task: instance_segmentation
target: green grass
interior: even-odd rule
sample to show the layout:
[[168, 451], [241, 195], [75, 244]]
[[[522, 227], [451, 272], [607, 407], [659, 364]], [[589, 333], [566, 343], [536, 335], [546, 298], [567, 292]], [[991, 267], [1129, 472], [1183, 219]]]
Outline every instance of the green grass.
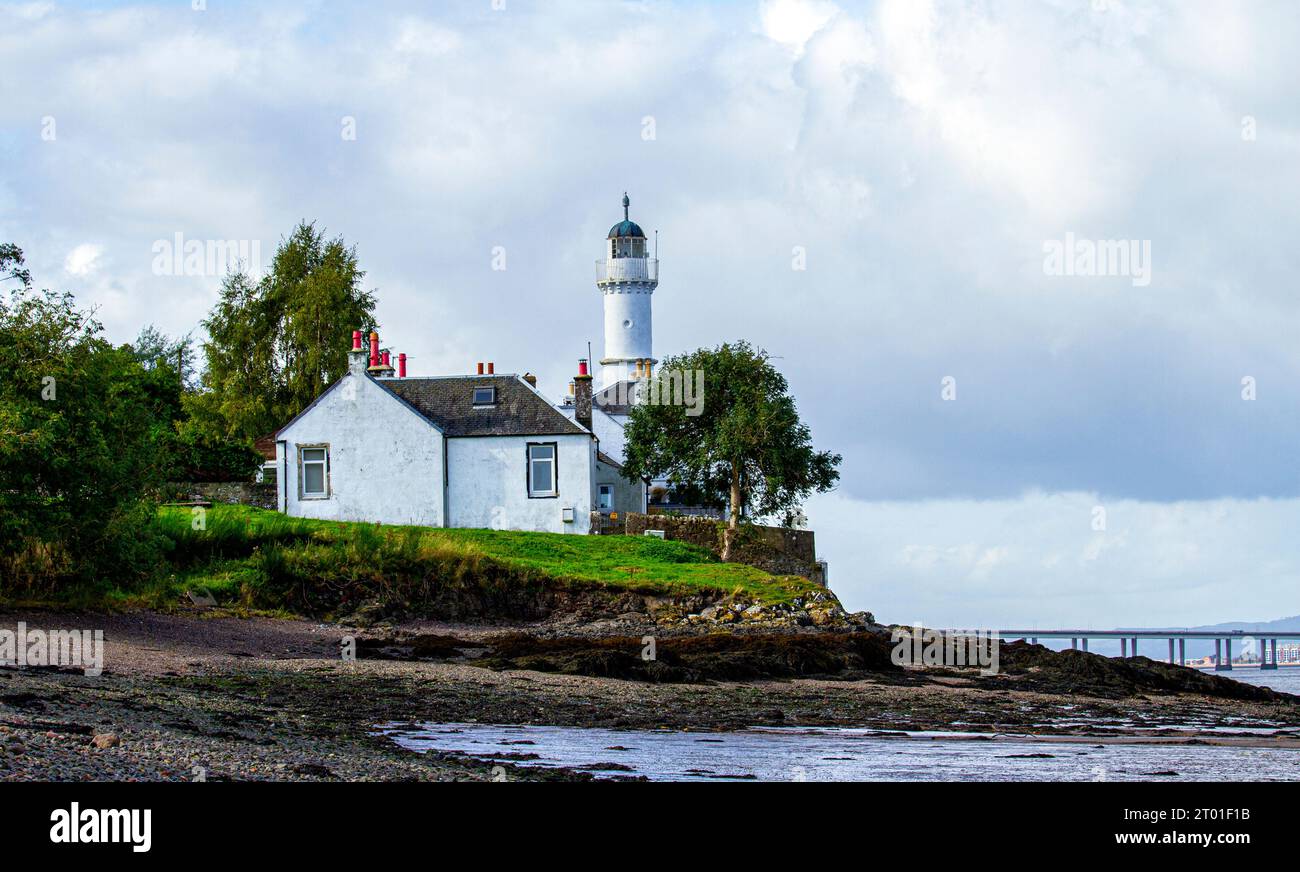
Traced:
[[797, 576], [776, 577], [746, 565], [720, 563], [711, 553], [688, 544], [645, 537], [572, 535], [510, 531], [393, 526], [300, 519], [249, 507], [220, 505], [208, 509], [201, 529], [195, 529], [189, 508], [160, 508], [157, 522], [170, 543], [170, 570], [145, 591], [123, 597], [153, 605], [199, 587], [210, 590], [219, 602], [257, 609], [283, 609], [303, 613], [337, 613], [371, 599], [412, 603], [451, 602], [501, 603], [504, 610], [519, 589], [602, 589], [664, 595], [731, 594], [766, 603], [785, 602], [819, 588]]

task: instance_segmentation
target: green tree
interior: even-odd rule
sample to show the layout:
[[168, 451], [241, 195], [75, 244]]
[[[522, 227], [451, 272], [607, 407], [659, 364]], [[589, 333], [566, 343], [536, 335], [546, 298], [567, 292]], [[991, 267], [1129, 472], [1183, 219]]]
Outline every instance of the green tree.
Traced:
[[17, 280], [20, 287], [29, 287], [31, 283], [30, 271], [25, 268], [25, 259], [22, 251], [17, 245], [10, 243], [2, 243], [0, 247], [0, 281]]
[[181, 392], [190, 392], [197, 388], [197, 367], [192, 334], [187, 334], [174, 340], [150, 324], [141, 329], [132, 345], [135, 358], [147, 369], [165, 367], [170, 368], [177, 380], [178, 387]]
[[166, 449], [173, 462], [166, 479], [173, 482], [248, 481], [262, 462], [262, 455], [255, 450], [250, 439], [225, 436], [222, 421], [213, 408], [213, 394], [197, 391], [192, 337], [188, 334], [175, 340], [151, 325], [142, 328], [130, 349], [135, 360], [152, 375], [160, 395], [159, 415], [173, 422], [174, 430], [167, 437]]
[[362, 288], [363, 271], [359, 268], [355, 248], [347, 246], [341, 236], [330, 240], [312, 224], [302, 221], [278, 247], [268, 274], [258, 283], [242, 272], [226, 276], [218, 303], [204, 323], [210, 338], [204, 345], [207, 367], [202, 384], [214, 394], [207, 410], [222, 423], [223, 436], [250, 439], [275, 431], [312, 402], [324, 388], [347, 372], [347, 342], [352, 330], [374, 330], [375, 296]]
[[277, 409], [281, 368], [275, 352], [275, 340], [279, 317], [272, 312], [258, 286], [245, 273], [232, 273], [224, 279], [218, 303], [203, 324], [210, 337], [203, 345], [206, 363], [202, 383], [207, 392], [199, 418], [218, 429], [213, 435], [223, 438], [254, 439], [279, 426]]
[[[146, 498], [161, 483], [172, 461], [167, 449], [175, 406], [175, 373], [148, 370], [138, 364], [129, 346], [115, 348], [102, 338], [100, 326], [89, 313], [77, 309], [70, 294], [33, 290], [27, 279], [0, 302], [0, 584], [29, 592], [48, 593], [60, 579], [88, 580], [151, 570], [156, 540], [152, 533], [152, 507]], [[22, 269], [22, 253], [15, 249], [5, 253], [0, 270]]]
[[[626, 461], [623, 474], [630, 479], [666, 478], [683, 490], [701, 495], [707, 504], [729, 505], [724, 560], [741, 517], [789, 516], [811, 493], [829, 491], [839, 479], [840, 455], [813, 449], [809, 428], [800, 420], [785, 377], [773, 367], [766, 352], [743, 341], [681, 355], [664, 361], [658, 373], [658, 402], [634, 403], [626, 430]], [[694, 380], [698, 372], [702, 400], [694, 409], [670, 396], [674, 376]]]

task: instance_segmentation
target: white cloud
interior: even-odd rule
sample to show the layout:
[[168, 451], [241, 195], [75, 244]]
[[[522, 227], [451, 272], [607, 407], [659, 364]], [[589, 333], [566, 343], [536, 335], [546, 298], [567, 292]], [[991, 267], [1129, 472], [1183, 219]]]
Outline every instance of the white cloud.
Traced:
[[69, 252], [64, 261], [64, 270], [72, 276], [87, 276], [97, 269], [104, 250], [103, 246], [91, 243], [83, 243]]
[[[259, 239], [265, 258], [303, 217], [356, 244], [387, 343], [411, 355], [413, 372], [467, 371], [477, 359], [539, 375], [543, 389], [559, 394], [590, 339], [600, 355], [601, 308], [590, 270], [625, 189], [641, 226], [661, 231], [662, 284], [654, 299], [657, 354], [744, 337], [776, 353], [819, 445], [845, 454], [841, 501], [892, 537], [881, 541], [822, 512], [813, 516], [837, 586], [860, 605], [903, 620], [933, 609], [957, 622], [979, 603], [1029, 619], [1015, 599], [1039, 595], [1049, 616], [1135, 624], [1166, 608], [1214, 611], [1207, 565], [1243, 583], [1242, 611], [1279, 615], [1290, 600], [1278, 581], [1290, 567], [1291, 504], [1249, 498], [1296, 495], [1300, 430], [1300, 313], [1293, 296], [1294, 203], [1300, 200], [1299, 18], [1283, 5], [1208, 6], [1169, 2], [998, 4], [886, 0], [870, 6], [791, 0], [734, 5], [625, 4], [612, 22], [582, 1], [541, 6], [448, 6], [414, 15], [407, 6], [236, 5], [230, 15], [175, 7], [0, 7], [0, 45], [8, 88], [0, 109], [7, 170], [0, 185], [0, 239], [21, 244], [37, 276], [96, 306], [112, 340], [129, 341], [146, 322], [176, 334], [195, 329], [215, 298], [219, 278], [153, 276], [151, 246], [155, 239]], [[1151, 239], [1153, 284], [1044, 277], [1041, 244], [1070, 230], [1092, 239]], [[1132, 498], [1141, 523], [1076, 536], [1071, 498], [1018, 496], [1033, 488], [1049, 494], [1111, 493]], [[1208, 512], [1257, 520], [1235, 570]], [[952, 374], [960, 387], [955, 404], [938, 400], [939, 379]], [[1259, 401], [1239, 400], [1240, 377], [1258, 377]], [[1241, 116], [1257, 117], [1259, 140], [1241, 140]], [[495, 245], [508, 249], [508, 271], [489, 269]], [[790, 270], [792, 247], [806, 248], [808, 270]], [[42, 117], [57, 119], [57, 140], [40, 138]], [[357, 140], [340, 138], [343, 116], [357, 119]], [[1183, 498], [1184, 510], [1153, 508]]]
[[404, 53], [442, 55], [455, 51], [461, 44], [460, 34], [453, 29], [422, 19], [411, 17], [401, 21], [393, 50]]
[[811, 0], [762, 0], [759, 12], [762, 30], [767, 37], [791, 48], [796, 52], [801, 52], [806, 42], [839, 12], [839, 8], [834, 3]]
[[31, 2], [25, 3], [15, 4], [9, 7], [11, 14], [20, 19], [34, 20], [42, 17], [54, 10], [55, 4], [48, 2]]

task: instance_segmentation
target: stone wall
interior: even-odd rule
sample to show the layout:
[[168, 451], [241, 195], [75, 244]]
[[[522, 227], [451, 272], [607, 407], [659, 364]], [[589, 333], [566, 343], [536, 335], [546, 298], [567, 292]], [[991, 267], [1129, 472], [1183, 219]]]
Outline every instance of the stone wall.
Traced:
[[[819, 569], [816, 565], [815, 538], [813, 531], [754, 525], [741, 525], [732, 549], [732, 562], [746, 563], [776, 575], [798, 575], [823, 583]], [[725, 524], [708, 518], [631, 513], [626, 516], [626, 531], [628, 535], [644, 535], [646, 530], [663, 530], [667, 539], [687, 542], [707, 549], [721, 557]]]
[[191, 499], [196, 498], [216, 504], [242, 504], [273, 510], [277, 509], [277, 492], [275, 483], [231, 482], [188, 482], [168, 485], [167, 490], [174, 499]]

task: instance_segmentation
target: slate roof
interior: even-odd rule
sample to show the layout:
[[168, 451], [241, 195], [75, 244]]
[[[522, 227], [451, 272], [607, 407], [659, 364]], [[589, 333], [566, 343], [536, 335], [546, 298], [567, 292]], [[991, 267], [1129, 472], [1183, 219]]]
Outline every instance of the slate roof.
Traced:
[[[554, 408], [548, 401], [515, 375], [470, 375], [445, 377], [376, 379], [375, 383], [390, 391], [440, 428], [446, 436], [528, 436], [586, 434], [585, 430]], [[490, 408], [474, 408], [473, 395], [475, 387], [496, 387], [496, 404]]]
[[594, 405], [611, 415], [629, 415], [637, 387], [637, 381], [625, 379], [613, 383], [595, 393], [593, 397]]

